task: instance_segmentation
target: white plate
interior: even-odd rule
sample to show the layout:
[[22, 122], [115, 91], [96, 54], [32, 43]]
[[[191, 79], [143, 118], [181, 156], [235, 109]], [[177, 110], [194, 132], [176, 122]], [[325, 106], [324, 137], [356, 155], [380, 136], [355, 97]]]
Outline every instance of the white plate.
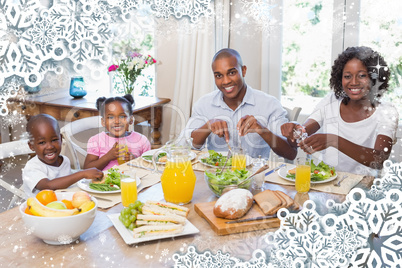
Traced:
[[[288, 165], [278, 170], [278, 175], [282, 178], [286, 180], [291, 182], [295, 182], [296, 181], [290, 178], [287, 178], [286, 175], [288, 174], [288, 170], [292, 169], [296, 167], [295, 165]], [[318, 184], [326, 183], [332, 181], [337, 178], [337, 174], [336, 174], [333, 176], [328, 178], [328, 179], [321, 181], [311, 181], [311, 183]]]
[[[143, 160], [147, 162], [152, 163], [152, 161], [147, 159], [144, 159], [143, 156], [149, 156], [149, 155], [153, 156], [154, 153], [158, 150], [160, 149], [154, 149], [143, 153], [141, 156]], [[191, 151], [190, 154], [190, 161], [194, 160], [196, 158], [196, 154], [195, 153]], [[159, 164], [163, 164], [164, 166], [165, 162], [157, 162]], [[161, 153], [163, 152], [162, 150]]]
[[[121, 189], [116, 188], [116, 190], [112, 191], [100, 191], [92, 189], [89, 186], [89, 182], [90, 184], [92, 180], [88, 179], [83, 179], [79, 181], [78, 180], [77, 185], [78, 187], [83, 190], [91, 193], [102, 194], [120, 193], [121, 191]], [[136, 181], [137, 187], [141, 182], [141, 181], [139, 177], [136, 177]]]
[[119, 219], [120, 212], [116, 214], [112, 214], [108, 215], [109, 218], [123, 239], [125, 243], [129, 245], [149, 241], [162, 239], [193, 234], [199, 233], [199, 231], [190, 221], [186, 220], [183, 232], [175, 234], [167, 234], [138, 238], [134, 238], [134, 234], [132, 230], [127, 229]]
[[[219, 168], [219, 166], [212, 165], [202, 162], [201, 159], [205, 159], [209, 157], [209, 153], [208, 153], [201, 155], [199, 159], [200, 159], [200, 163], [201, 163], [206, 166], [215, 168]], [[252, 163], [253, 158], [248, 155], [246, 155], [246, 165], [247, 167], [251, 165]], [[219, 153], [223, 155], [223, 156], [227, 156], [228, 152], [217, 152]]]

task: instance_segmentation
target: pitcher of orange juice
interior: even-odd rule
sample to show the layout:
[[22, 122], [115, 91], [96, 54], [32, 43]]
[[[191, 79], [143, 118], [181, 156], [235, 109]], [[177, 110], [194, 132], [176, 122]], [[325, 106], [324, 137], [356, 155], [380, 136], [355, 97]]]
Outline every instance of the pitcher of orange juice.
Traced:
[[168, 202], [181, 205], [188, 203], [192, 200], [196, 179], [195, 173], [194, 173], [190, 159], [192, 139], [179, 138], [168, 142], [161, 149], [156, 151], [153, 156], [153, 163], [156, 171], [157, 168], [156, 161], [158, 155], [163, 152], [166, 152], [167, 160], [161, 179], [161, 183], [164, 195], [164, 199]]

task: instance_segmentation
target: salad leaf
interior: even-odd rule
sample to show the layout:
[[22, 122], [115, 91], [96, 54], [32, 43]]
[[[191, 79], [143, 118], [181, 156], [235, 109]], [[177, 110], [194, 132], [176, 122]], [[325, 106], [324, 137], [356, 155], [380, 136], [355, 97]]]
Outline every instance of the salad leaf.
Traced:
[[[219, 169], [214, 173], [206, 171], [205, 170], [206, 179], [207, 179], [209, 183], [208, 184], [210, 188], [216, 195], [220, 196], [226, 185], [234, 185], [239, 183], [249, 177], [250, 173], [250, 172], [245, 169], [235, 170], [233, 171], [229, 169], [225, 170], [222, 174], [220, 169]], [[250, 185], [251, 180], [250, 183], [246, 183], [240, 188], [248, 189]]]
[[[322, 161], [317, 165], [315, 165], [312, 159], [310, 163], [311, 169], [311, 181], [322, 181], [336, 175], [335, 168], [329, 166]], [[289, 173], [285, 176], [288, 178], [295, 179], [295, 174], [289, 174]]]
[[[208, 150], [209, 156], [206, 158], [202, 158], [201, 161], [206, 164], [213, 166], [222, 166], [225, 164], [227, 157], [222, 155], [222, 154], [217, 152], [213, 150]], [[232, 162], [232, 158], [229, 158], [228, 163], [227, 161], [227, 166], [231, 166]]]
[[[153, 155], [146, 155], [141, 157], [144, 159], [147, 160], [152, 161]], [[158, 160], [162, 157], [166, 155], [166, 153], [164, 152], [162, 153], [161, 153], [157, 156], [156, 160], [158, 163]]]
[[121, 178], [128, 177], [130, 177], [129, 176], [121, 174], [117, 168], [111, 168], [109, 169], [108, 170], [108, 174], [106, 175], [105, 184], [113, 185], [117, 185], [120, 189], [120, 182]]

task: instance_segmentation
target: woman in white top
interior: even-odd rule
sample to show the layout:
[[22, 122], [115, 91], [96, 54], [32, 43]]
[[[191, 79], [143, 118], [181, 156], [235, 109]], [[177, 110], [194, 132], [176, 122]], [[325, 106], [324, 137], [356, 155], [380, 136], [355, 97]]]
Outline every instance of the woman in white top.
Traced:
[[[387, 89], [390, 75], [389, 69], [385, 61], [378, 53], [367, 47], [349, 47], [335, 60], [331, 74], [330, 85], [334, 92], [329, 94], [318, 104], [313, 113], [302, 126], [296, 123], [287, 123], [281, 126], [282, 134], [294, 143], [295, 142], [294, 129], [301, 129], [308, 134], [307, 138], [297, 144], [305, 152], [311, 154], [315, 152], [320, 152], [323, 161], [329, 165], [334, 166], [337, 170], [366, 175], [375, 175], [377, 169], [381, 169], [384, 161], [389, 157], [393, 145], [396, 141], [396, 134], [399, 116], [397, 110], [389, 103], [380, 102], [380, 98]], [[321, 133], [316, 133], [319, 129]]]

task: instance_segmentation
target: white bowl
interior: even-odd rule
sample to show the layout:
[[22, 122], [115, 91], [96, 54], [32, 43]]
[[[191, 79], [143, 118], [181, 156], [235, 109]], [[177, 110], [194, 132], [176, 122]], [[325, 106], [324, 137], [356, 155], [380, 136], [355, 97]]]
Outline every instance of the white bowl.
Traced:
[[[84, 213], [71, 216], [61, 217], [44, 217], [29, 215], [24, 212], [27, 206], [26, 201], [19, 208], [23, 220], [30, 233], [43, 240], [45, 243], [55, 245], [68, 244], [77, 240], [81, 234], [83, 234], [92, 224], [95, 218], [98, 202], [93, 196], [92, 199], [95, 203], [95, 207], [92, 209]], [[71, 201], [74, 192], [65, 192], [61, 193], [56, 193], [58, 200], [66, 199]]]

